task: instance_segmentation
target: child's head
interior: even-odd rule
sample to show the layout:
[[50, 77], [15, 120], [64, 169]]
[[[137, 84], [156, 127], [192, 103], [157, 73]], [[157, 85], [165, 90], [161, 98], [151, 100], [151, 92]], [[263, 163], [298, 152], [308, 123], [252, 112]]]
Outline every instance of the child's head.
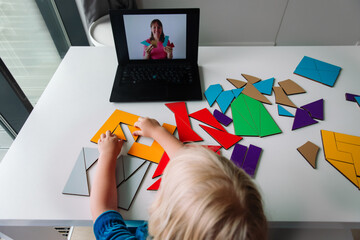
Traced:
[[155, 200], [150, 209], [149, 228], [149, 234], [156, 239], [239, 239], [266, 239], [267, 233], [267, 222], [263, 210], [261, 197], [256, 187], [248, 175], [227, 159], [219, 156], [206, 148], [190, 146], [181, 151], [175, 158], [171, 159], [163, 175], [161, 186]]

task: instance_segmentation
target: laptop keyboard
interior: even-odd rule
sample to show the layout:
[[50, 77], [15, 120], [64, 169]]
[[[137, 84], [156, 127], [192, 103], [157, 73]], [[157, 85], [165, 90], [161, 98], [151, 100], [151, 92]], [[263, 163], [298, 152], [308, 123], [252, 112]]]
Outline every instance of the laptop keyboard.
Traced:
[[124, 68], [120, 83], [130, 83], [134, 84], [139, 83], [156, 83], [185, 84], [191, 84], [193, 81], [193, 67], [188, 64], [161, 64], [161, 66], [157, 66], [153, 64], [138, 64], [134, 65], [129, 65]]

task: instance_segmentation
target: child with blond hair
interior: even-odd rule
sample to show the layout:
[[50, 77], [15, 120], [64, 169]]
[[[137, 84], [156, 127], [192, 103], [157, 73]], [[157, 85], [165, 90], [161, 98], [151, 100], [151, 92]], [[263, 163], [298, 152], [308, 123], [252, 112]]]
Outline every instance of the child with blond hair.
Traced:
[[120, 152], [123, 143], [108, 131], [100, 137], [98, 144], [100, 154], [97, 170], [90, 197], [91, 210], [94, 222], [94, 232], [97, 239], [132, 239], [177, 240], [192, 239], [196, 240], [209, 239], [222, 239], [256, 240], [267, 238], [267, 223], [263, 208], [261, 196], [256, 186], [249, 176], [242, 170], [236, 167], [232, 162], [204, 147], [193, 145], [185, 145], [168, 132], [154, 119], [140, 117], [135, 124], [140, 130], [133, 133], [135, 135], [153, 138], [162, 146], [169, 156], [170, 160], [163, 174], [161, 185], [150, 208], [148, 224], [138, 227], [135, 234], [131, 233], [127, 227], [121, 215], [117, 211], [117, 198], [115, 174], [116, 159]]

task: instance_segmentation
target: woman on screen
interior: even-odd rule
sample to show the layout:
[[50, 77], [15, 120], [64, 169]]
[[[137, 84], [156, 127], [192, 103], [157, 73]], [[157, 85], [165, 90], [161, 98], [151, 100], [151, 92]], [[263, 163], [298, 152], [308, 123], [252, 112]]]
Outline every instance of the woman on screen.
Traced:
[[[163, 31], [163, 27], [161, 22], [159, 19], [155, 19], [151, 22], [150, 26], [151, 30], [151, 35], [149, 39], [145, 40], [143, 57], [145, 58], [143, 59], [172, 59], [173, 57], [173, 49], [172, 45], [168, 39], [165, 35]], [[166, 41], [165, 45], [164, 41]]]

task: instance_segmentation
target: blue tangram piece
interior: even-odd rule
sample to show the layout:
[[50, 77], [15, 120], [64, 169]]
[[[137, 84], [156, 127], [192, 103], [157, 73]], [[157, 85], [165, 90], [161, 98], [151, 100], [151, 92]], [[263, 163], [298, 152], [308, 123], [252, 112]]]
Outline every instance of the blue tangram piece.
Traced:
[[278, 113], [281, 117], [282, 116], [294, 117], [294, 115], [292, 114], [283, 107], [281, 105], [277, 105], [278, 107]]
[[336, 80], [340, 72], [341, 68], [337, 66], [318, 60], [305, 56], [304, 57], [296, 68], [294, 72], [294, 74], [298, 74], [299, 75], [316, 81], [331, 87], [334, 86]]
[[354, 97], [359, 106], [360, 106], [360, 96], [356, 96]]
[[239, 96], [244, 89], [245, 88], [240, 88], [236, 89], [233, 89], [232, 91], [236, 99], [238, 96]]
[[152, 44], [149, 43], [145, 40], [140, 43], [146, 46], [150, 46]]
[[233, 92], [231, 91], [233, 90], [227, 90], [229, 91], [224, 91], [220, 93], [220, 94], [216, 100], [222, 112], [225, 113], [228, 108], [235, 97]]
[[169, 39], [169, 36], [165, 36], [164, 42], [163, 43], [163, 47], [166, 47]]
[[210, 106], [211, 107], [219, 95], [223, 90], [220, 84], [213, 84], [215, 85], [210, 85], [204, 93], [207, 100]]
[[274, 82], [275, 79], [274, 78], [270, 78], [270, 79], [263, 80], [259, 82], [253, 84], [253, 85], [257, 90], [263, 94], [270, 95], [271, 95]]

